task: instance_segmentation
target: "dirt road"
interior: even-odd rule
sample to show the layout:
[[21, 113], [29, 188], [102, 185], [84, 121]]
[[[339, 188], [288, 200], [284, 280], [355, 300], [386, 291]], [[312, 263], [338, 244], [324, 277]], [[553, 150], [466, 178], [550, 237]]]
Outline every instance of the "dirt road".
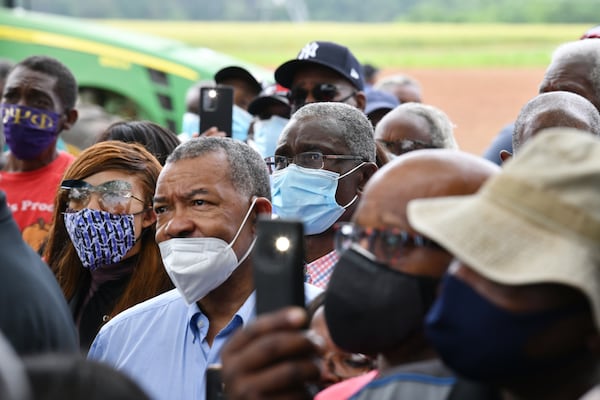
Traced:
[[482, 153], [499, 130], [506, 124], [514, 120], [522, 106], [531, 98], [535, 96], [544, 73], [543, 69], [448, 69], [440, 70], [420, 69], [386, 70], [382, 71], [381, 76], [392, 74], [397, 72], [407, 74], [419, 80], [422, 85], [424, 102], [434, 105], [445, 111], [456, 125], [455, 135], [460, 146], [463, 150], [476, 154]]

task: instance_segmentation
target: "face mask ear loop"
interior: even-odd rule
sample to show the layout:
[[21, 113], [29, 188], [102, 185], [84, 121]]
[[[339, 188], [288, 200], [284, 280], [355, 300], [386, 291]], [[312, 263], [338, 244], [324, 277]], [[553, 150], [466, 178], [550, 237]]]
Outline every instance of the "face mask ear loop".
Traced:
[[361, 167], [367, 163], [363, 161], [358, 165], [342, 175], [337, 178], [339, 180], [349, 175], [357, 170]]
[[346, 209], [354, 203], [358, 199], [358, 195], [355, 195], [353, 199], [347, 204], [345, 206], [341, 206], [345, 209]]
[[[358, 165], [349, 171], [345, 173], [337, 178], [339, 180], [350, 174], [354, 172], [367, 163], [363, 161]], [[358, 199], [358, 195], [355, 195], [353, 199], [347, 204], [345, 206], [341, 206], [345, 209], [346, 209], [354, 203]]]
[[237, 239], [249, 217], [257, 200], [257, 197], [253, 197], [253, 200], [241, 224], [233, 239], [229, 244], [230, 249], [231, 248]]

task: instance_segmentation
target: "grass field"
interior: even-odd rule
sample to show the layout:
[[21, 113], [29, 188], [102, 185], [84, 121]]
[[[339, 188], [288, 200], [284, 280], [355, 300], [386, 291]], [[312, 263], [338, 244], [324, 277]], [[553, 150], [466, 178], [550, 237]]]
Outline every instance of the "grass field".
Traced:
[[372, 63], [385, 68], [418, 67], [444, 68], [485, 67], [539, 67], [547, 65], [552, 51], [560, 43], [578, 39], [589, 25], [429, 24], [369, 24], [313, 23], [298, 24], [284, 23], [234, 23], [103, 20], [99, 22], [135, 31], [153, 34], [179, 40], [194, 46], [208, 47], [266, 67], [273, 67], [288, 59], [293, 58], [301, 47], [310, 40], [329, 40], [344, 44], [351, 48], [360, 61]]

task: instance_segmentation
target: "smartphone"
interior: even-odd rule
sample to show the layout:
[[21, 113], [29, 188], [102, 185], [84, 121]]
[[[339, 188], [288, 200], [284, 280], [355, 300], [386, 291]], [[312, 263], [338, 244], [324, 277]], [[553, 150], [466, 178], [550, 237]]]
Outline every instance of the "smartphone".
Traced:
[[226, 396], [224, 392], [224, 387], [221, 375], [221, 364], [211, 364], [207, 366], [206, 375], [206, 400], [226, 400]]
[[200, 121], [199, 132], [202, 133], [212, 127], [216, 127], [221, 131], [225, 132], [228, 137], [231, 137], [232, 133], [233, 92], [233, 87], [225, 85], [206, 87], [200, 87]]
[[256, 291], [256, 303], [257, 315], [289, 306], [305, 307], [304, 280], [304, 259], [305, 255], [303, 223], [299, 221], [276, 219], [258, 219], [257, 224], [257, 238], [253, 255], [254, 280]]

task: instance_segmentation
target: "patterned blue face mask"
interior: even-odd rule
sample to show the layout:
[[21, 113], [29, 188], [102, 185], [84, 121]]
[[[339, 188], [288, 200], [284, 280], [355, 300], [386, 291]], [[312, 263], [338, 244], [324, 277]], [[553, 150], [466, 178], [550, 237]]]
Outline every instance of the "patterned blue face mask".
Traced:
[[248, 142], [263, 158], [268, 157], [274, 154], [280, 134], [289, 120], [285, 118], [275, 115], [263, 120], [259, 119], [254, 122], [254, 138], [252, 143]]
[[88, 268], [93, 271], [104, 265], [110, 265], [122, 261], [124, 256], [135, 245], [134, 218], [133, 214], [112, 214], [105, 211], [85, 208], [77, 212], [64, 212], [64, 220], [66, 229], [84, 268]]
[[354, 172], [364, 164], [364, 162], [342, 175], [325, 169], [304, 168], [292, 163], [284, 169], [273, 172], [272, 177], [272, 201], [275, 214], [284, 219], [299, 219], [303, 221], [306, 235], [314, 235], [322, 233], [332, 226], [341, 216], [349, 206], [357, 200], [357, 195], [345, 206], [339, 205], [335, 199], [339, 180]]
[[249, 127], [252, 120], [252, 116], [250, 113], [236, 105], [234, 105], [232, 115], [232, 138], [238, 140], [242, 141], [246, 141], [248, 134]]

